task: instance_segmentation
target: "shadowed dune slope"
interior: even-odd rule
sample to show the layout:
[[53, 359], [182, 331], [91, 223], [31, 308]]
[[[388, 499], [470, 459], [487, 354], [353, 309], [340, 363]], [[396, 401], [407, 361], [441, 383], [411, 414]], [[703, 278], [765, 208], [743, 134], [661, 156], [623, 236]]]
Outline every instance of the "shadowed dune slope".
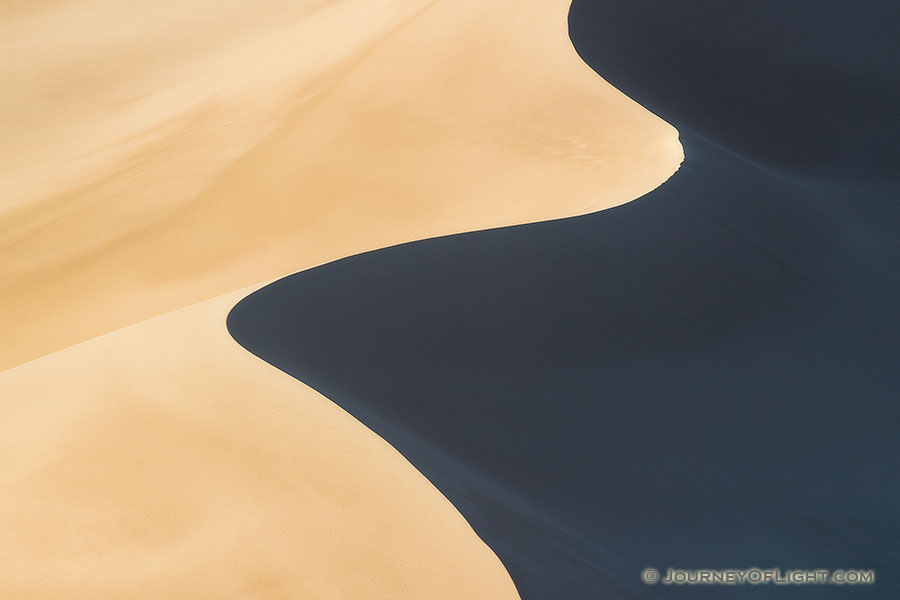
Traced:
[[[738, 8], [709, 0], [684, 2], [576, 0], [569, 17], [576, 49], [593, 68], [678, 127], [687, 159], [676, 177], [638, 201], [587, 217], [425, 241], [344, 259], [273, 283], [240, 302], [229, 316], [229, 330], [244, 347], [327, 395], [392, 443], [450, 499], [505, 563], [525, 600], [587, 598], [896, 598], [900, 592], [900, 485], [896, 476], [900, 451], [900, 190], [896, 169], [900, 121], [896, 3], [758, 2]], [[638, 581], [641, 568], [774, 566], [786, 568], [875, 568], [875, 587], [647, 587]]]

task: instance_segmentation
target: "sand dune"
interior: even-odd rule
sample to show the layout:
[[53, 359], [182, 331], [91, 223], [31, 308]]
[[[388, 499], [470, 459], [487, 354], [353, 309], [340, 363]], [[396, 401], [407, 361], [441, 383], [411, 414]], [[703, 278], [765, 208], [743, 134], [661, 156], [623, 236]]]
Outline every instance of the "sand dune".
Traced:
[[14, 12], [2, 31], [3, 75], [0, 220], [0, 327], [6, 334], [0, 351], [2, 369], [145, 318], [345, 255], [430, 236], [589, 212], [631, 200], [666, 180], [682, 159], [676, 131], [600, 80], [576, 55], [566, 35], [566, 1], [491, 2], [344, 1], [196, 3], [171, 11], [154, 2], [44, 3]]
[[[900, 38], [889, 24], [900, 22], [900, 3], [890, 0], [851, 4], [796, 0], [658, 2], [654, 0], [575, 0], [570, 21], [574, 46], [599, 73], [677, 126], [687, 159], [675, 177], [639, 200], [595, 215], [427, 241], [355, 256], [275, 282], [239, 303], [229, 316], [230, 330], [242, 344], [342, 405], [390, 442], [445, 493], [502, 560], [524, 600], [617, 598], [792, 599], [900, 598], [900, 480], [897, 476], [900, 412], [900, 108]], [[705, 586], [701, 589], [643, 585], [639, 575], [645, 567], [779, 565], [785, 568], [872, 568], [877, 572], [875, 586]]]
[[517, 594], [503, 567], [447, 501], [393, 449], [325, 399], [236, 346], [225, 330], [225, 315], [247, 286], [349, 254], [424, 237], [585, 213], [629, 201], [662, 183], [683, 158], [675, 130], [603, 82], [582, 63], [567, 40], [566, 2], [273, 1], [181, 2], [6, 3], [0, 32], [5, 88], [0, 104], [0, 290], [0, 399], [3, 460], [0, 559], [0, 595], [7, 597], [130, 597], [513, 598]]

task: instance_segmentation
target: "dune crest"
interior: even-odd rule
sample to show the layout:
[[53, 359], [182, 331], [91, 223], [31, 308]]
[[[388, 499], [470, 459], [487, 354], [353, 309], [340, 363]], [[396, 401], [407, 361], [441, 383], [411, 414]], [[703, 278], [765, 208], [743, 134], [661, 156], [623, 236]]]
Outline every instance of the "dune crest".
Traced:
[[0, 289], [0, 327], [6, 334], [0, 349], [0, 369], [174, 309], [343, 256], [402, 242], [456, 232], [583, 214], [628, 201], [656, 187], [676, 169], [682, 157], [675, 130], [598, 78], [578, 57], [567, 38], [566, 1], [432, 2], [405, 0], [282, 3], [235, 0], [166, 12], [158, 3], [48, 3], [14, 12], [1, 36], [5, 55], [18, 58], [1, 66], [7, 86], [0, 112], [6, 134], [0, 144]]
[[225, 315], [257, 283], [365, 250], [439, 235], [581, 214], [624, 203], [660, 185], [683, 158], [676, 131], [601, 80], [577, 57], [567, 37], [567, 1], [427, 2], [418, 0], [190, 3], [102, 2], [84, 6], [71, 2], [15, 3], [0, 28], [7, 87], [0, 109], [6, 135], [0, 143], [0, 330], [0, 372], [2, 528], [0, 594], [5, 597], [125, 597], [516, 598], [506, 570], [450, 504], [390, 446], [320, 395], [247, 353], [226, 334]]

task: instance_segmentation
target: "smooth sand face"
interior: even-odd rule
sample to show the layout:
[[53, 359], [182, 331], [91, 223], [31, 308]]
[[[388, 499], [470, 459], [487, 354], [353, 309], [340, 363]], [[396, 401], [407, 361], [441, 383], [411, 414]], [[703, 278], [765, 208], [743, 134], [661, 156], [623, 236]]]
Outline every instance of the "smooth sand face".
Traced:
[[245, 287], [352, 253], [436, 235], [579, 214], [626, 202], [656, 187], [676, 169], [683, 155], [674, 130], [603, 82], [578, 59], [566, 35], [567, 0], [493, 2], [382, 0], [163, 3], [135, 1], [6, 3], [0, 29], [4, 91], [0, 104], [0, 332], [0, 432], [0, 532], [0, 597], [119, 597], [514, 598], [516, 592], [501, 565], [450, 505], [397, 452], [328, 401], [239, 348], [226, 333], [225, 316]]
[[244, 294], [239, 291], [101, 337], [0, 374], [3, 419], [0, 423], [0, 565], [0, 598], [431, 598], [502, 599], [518, 597], [504, 567], [446, 499], [389, 445], [327, 399], [245, 351], [232, 340], [223, 325], [228, 311]]
[[415, 0], [287, 2], [248, 1], [172, 3], [110, 1], [17, 3], [0, 26], [0, 75], [5, 83], [0, 108], [0, 302], [0, 369], [176, 308], [343, 256], [417, 238], [591, 212], [628, 201], [656, 187], [676, 169], [682, 157], [675, 130], [603, 82], [578, 58], [567, 37], [567, 0], [427, 3]]

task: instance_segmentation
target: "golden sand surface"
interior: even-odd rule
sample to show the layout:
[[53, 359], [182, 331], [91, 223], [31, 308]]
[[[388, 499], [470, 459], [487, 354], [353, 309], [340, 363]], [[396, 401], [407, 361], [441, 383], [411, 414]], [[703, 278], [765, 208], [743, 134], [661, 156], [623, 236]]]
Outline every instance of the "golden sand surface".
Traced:
[[16, 0], [0, 6], [0, 131], [0, 371], [0, 565], [0, 598], [188, 597], [193, 598], [516, 598], [504, 568], [447, 501], [396, 451], [326, 399], [243, 350], [226, 334], [225, 314], [249, 289], [280, 276], [358, 252], [438, 235], [582, 214], [627, 202], [658, 186], [676, 170], [683, 156], [675, 130], [601, 80], [578, 58], [567, 35], [568, 0], [228, 0], [183, 2], [138, 0]]
[[223, 325], [228, 311], [245, 294], [240, 292], [213, 299], [79, 344], [0, 374], [3, 418], [0, 423], [0, 598], [156, 598], [215, 599], [277, 598], [356, 599], [515, 599], [517, 592], [502, 565], [454, 507], [392, 447], [326, 398], [250, 354], [234, 342]]
[[567, 0], [469, 0], [221, 1], [164, 2], [110, 0], [13, 3], [0, 23], [0, 74], [5, 86], [0, 98], [0, 294], [0, 370], [152, 316], [336, 258], [413, 239], [585, 213], [626, 202], [656, 187], [676, 169], [682, 157], [675, 130], [605, 83], [580, 60], [567, 37]]

